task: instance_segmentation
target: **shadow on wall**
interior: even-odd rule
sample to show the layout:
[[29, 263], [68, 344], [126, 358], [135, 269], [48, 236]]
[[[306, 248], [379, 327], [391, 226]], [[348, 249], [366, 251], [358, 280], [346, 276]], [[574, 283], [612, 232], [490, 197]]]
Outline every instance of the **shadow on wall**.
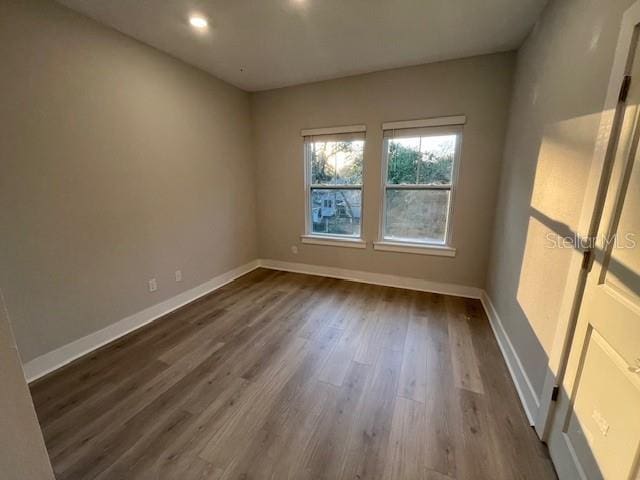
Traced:
[[[621, 280], [630, 290], [639, 293], [640, 279], [640, 272], [635, 271], [632, 267], [626, 265], [610, 255], [610, 251], [604, 251], [597, 247], [593, 249], [594, 253], [597, 257], [605, 256], [607, 259], [607, 270], [617, 278]], [[578, 233], [574, 231], [566, 224], [554, 220], [533, 208], [531, 210], [531, 216], [546, 226], [551, 231], [560, 238], [573, 239], [579, 238]], [[623, 232], [626, 233], [635, 233], [633, 232]]]
[[[566, 120], [545, 127], [534, 168], [533, 182], [530, 188], [530, 199], [526, 209], [527, 223], [522, 230], [523, 234], [519, 261], [520, 269], [515, 296], [544, 350], [544, 354], [548, 359], [555, 337], [562, 296], [565, 290], [569, 268], [573, 253], [571, 249], [555, 248], [549, 239], [557, 236], [573, 238], [577, 231], [593, 153], [593, 141], [599, 125], [600, 112]], [[535, 381], [541, 388], [544, 378], [539, 378]]]
[[[561, 301], [566, 286], [567, 292], [575, 291], [578, 285], [566, 284], [569, 265], [576, 251], [582, 253], [575, 239], [585, 238], [585, 233], [577, 231], [594, 148], [594, 140], [603, 141], [596, 135], [602, 114], [598, 112], [560, 121], [545, 127], [537, 149], [529, 164], [521, 162], [511, 169], [512, 188], [518, 188], [520, 192], [512, 193], [515, 205], [506, 203], [503, 217], [518, 224], [499, 225], [498, 229], [509, 232], [513, 236], [503, 245], [507, 259], [498, 259], [505, 274], [513, 280], [506, 295], [506, 304], [511, 303], [508, 315], [501, 313], [509, 323], [505, 327], [519, 354], [526, 358], [529, 365], [546, 365], [546, 369], [528, 370], [535, 392], [541, 392], [545, 376], [558, 375], [549, 367], [549, 358], [556, 333]], [[605, 452], [602, 447], [594, 447], [594, 437], [600, 434], [602, 424], [595, 415], [595, 399], [589, 399], [589, 415], [575, 409], [574, 404], [579, 398], [579, 382], [575, 380], [572, 392], [560, 391], [560, 399], [571, 406], [566, 416], [558, 420], [563, 429], [560, 438], [575, 451], [576, 458], [589, 470], [589, 478], [603, 478], [621, 453]], [[637, 295], [640, 290], [640, 275], [637, 269], [610, 256], [608, 251], [596, 250], [596, 258], [606, 258], [609, 274], [615, 276], [616, 282]], [[528, 132], [526, 141], [535, 142], [536, 132]], [[581, 366], [585, 360], [587, 348], [580, 359]], [[513, 317], [527, 320], [514, 323]], [[620, 232], [620, 237], [633, 232]], [[571, 240], [565, 243], [558, 243], [563, 239]], [[528, 202], [524, 194], [522, 190], [528, 193]]]
[[519, 52], [502, 173], [489, 272], [487, 276], [487, 289], [538, 396], [542, 392], [550, 353], [554, 340], [570, 262], [576, 255], [575, 250], [547, 248], [546, 237], [555, 231], [539, 219], [537, 211], [557, 224], [565, 224], [572, 232], [577, 230], [595, 144], [599, 141], [599, 124], [623, 13], [634, 0], [604, 3], [587, 0], [568, 0], [564, 2], [550, 2]]
[[[510, 133], [513, 137], [505, 152], [506, 163], [502, 174], [500, 203], [498, 207], [491, 264], [493, 269], [488, 278], [487, 290], [501, 317], [506, 331], [520, 356], [536, 396], [540, 395], [542, 391], [551, 349], [554, 341], [562, 296], [564, 292], [570, 263], [575, 250], [550, 248], [548, 236], [572, 232], [577, 230], [585, 190], [600, 116], [599, 112], [586, 114], [575, 119], [561, 120], [538, 131], [533, 128]], [[535, 87], [528, 102], [537, 102]]]
[[[612, 390], [606, 386], [609, 379], [600, 378], [593, 368], [587, 369], [587, 355], [593, 348], [592, 344], [594, 336], [599, 334], [589, 332], [584, 341], [585, 347], [581, 353], [578, 363], [579, 367], [578, 376], [573, 382], [573, 388], [571, 392], [567, 391], [564, 386], [559, 394], [562, 401], [569, 403], [572, 407], [559, 424], [563, 425], [562, 440], [571, 446], [582, 464], [588, 466], [590, 471], [600, 473], [600, 466], [604, 460], [610, 469], [613, 463], [619, 463], [623, 469], [633, 469], [633, 465], [629, 465], [625, 458], [615, 458], [624, 455], [624, 451], [606, 452], [600, 449], [601, 455], [607, 456], [598, 460], [598, 455], [594, 453], [591, 446], [595, 435], [602, 433], [605, 437], [610, 426], [604, 417], [610, 412], [605, 412], [603, 417], [599, 412], [599, 408], [611, 408], [611, 404], [598, 397], [598, 394], [583, 394], [581, 398], [586, 399], [588, 408], [584, 408], [585, 402], [581, 402], [583, 407], [581, 412], [576, 411], [575, 403], [580, 401], [579, 395], [581, 390], [582, 379], [588, 375], [594, 378], [601, 386], [600, 390], [606, 390], [604, 396], [612, 395]], [[617, 286], [623, 285], [637, 297], [640, 293], [640, 273], [611, 255], [612, 243], [605, 250], [597, 247], [593, 248], [596, 263], [591, 272], [598, 271], [597, 263], [602, 259], [606, 264], [607, 276], [612, 276]], [[532, 208], [531, 215], [561, 238], [576, 239], [578, 234], [566, 224], [555, 221]], [[638, 243], [626, 245], [636, 251], [636, 258], [638, 254]], [[608, 478], [604, 474], [592, 478]], [[549, 368], [547, 374], [552, 374]], [[636, 469], [640, 468], [637, 464]]]

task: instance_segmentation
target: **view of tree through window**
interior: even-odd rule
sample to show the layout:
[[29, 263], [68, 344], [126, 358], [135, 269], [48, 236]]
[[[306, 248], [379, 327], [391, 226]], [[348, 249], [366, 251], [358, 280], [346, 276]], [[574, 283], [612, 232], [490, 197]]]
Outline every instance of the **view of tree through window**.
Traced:
[[320, 137], [306, 144], [310, 173], [310, 210], [312, 233], [317, 234], [360, 236], [362, 208], [361, 196], [364, 140], [340, 140], [322, 141]]
[[388, 172], [387, 184], [450, 184], [455, 147], [455, 135], [442, 136], [394, 139], [389, 141]]
[[456, 150], [457, 134], [421, 136], [403, 138], [390, 138], [388, 143], [384, 214], [384, 239], [398, 241], [413, 241], [428, 243], [445, 243], [446, 237], [447, 221], [452, 184], [453, 166]]

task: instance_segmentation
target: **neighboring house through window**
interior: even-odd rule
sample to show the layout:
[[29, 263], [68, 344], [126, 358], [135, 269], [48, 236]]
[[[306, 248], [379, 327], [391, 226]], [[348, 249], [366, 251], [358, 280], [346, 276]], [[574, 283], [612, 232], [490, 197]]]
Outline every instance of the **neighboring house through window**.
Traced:
[[352, 126], [333, 128], [306, 130], [302, 132], [304, 140], [305, 176], [306, 203], [305, 218], [306, 231], [303, 240], [314, 237], [337, 240], [359, 240], [361, 236], [362, 208], [363, 159], [365, 136], [365, 126]]

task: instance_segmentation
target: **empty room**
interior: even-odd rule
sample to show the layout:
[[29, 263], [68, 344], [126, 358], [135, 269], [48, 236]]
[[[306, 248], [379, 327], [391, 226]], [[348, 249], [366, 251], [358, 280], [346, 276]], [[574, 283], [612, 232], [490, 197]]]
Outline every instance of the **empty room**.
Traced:
[[640, 0], [0, 0], [0, 480], [256, 480], [640, 480], [640, 19]]

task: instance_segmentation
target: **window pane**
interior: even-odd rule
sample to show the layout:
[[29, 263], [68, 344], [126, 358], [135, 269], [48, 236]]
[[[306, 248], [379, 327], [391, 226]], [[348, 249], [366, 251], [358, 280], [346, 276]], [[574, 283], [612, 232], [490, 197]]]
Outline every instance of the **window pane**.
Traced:
[[385, 218], [385, 230], [384, 235], [385, 239], [400, 241], [404, 240], [434, 243], [444, 243], [449, 202], [450, 190], [400, 190], [388, 189], [386, 193]]
[[364, 140], [354, 140], [352, 141], [328, 141], [324, 142], [318, 141], [309, 144], [311, 163], [311, 180], [312, 184], [328, 184], [332, 185], [339, 184], [359, 185], [362, 184], [362, 171]]
[[450, 184], [452, 177], [452, 168], [456, 145], [456, 134], [429, 136], [391, 139], [388, 144], [388, 184]]
[[361, 212], [361, 190], [347, 189], [334, 189], [330, 190], [322, 189], [313, 189], [311, 193], [311, 201], [312, 233], [330, 234], [339, 235], [360, 236]]
[[389, 140], [388, 165], [388, 171], [387, 184], [415, 184], [417, 180], [417, 168], [420, 157], [420, 138], [401, 138]]
[[359, 141], [341, 142], [341, 149], [336, 156], [336, 165], [337, 177], [336, 184], [342, 184], [357, 185], [362, 184], [362, 173], [363, 159], [364, 141], [360, 140]]

